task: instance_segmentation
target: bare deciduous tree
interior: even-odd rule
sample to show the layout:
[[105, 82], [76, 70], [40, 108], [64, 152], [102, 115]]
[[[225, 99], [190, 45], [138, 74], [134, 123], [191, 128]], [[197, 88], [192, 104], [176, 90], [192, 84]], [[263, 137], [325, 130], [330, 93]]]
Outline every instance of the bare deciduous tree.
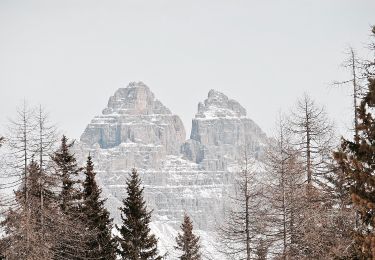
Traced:
[[290, 134], [287, 129], [288, 129], [286, 120], [280, 116], [277, 128], [277, 132], [275, 137], [270, 143], [266, 151], [265, 158], [265, 162], [267, 174], [266, 189], [265, 196], [266, 196], [271, 209], [269, 213], [270, 217], [269, 220], [273, 228], [269, 235], [269, 239], [277, 250], [271, 253], [281, 259], [289, 259], [296, 255], [297, 233], [299, 224], [297, 219], [304, 207], [303, 198], [304, 198], [303, 185], [303, 169], [298, 151], [293, 148]]
[[361, 83], [364, 79], [363, 73], [361, 72], [363, 69], [363, 63], [358, 57], [355, 51], [352, 47], [349, 47], [347, 55], [348, 55], [348, 59], [344, 61], [345, 62], [341, 65], [345, 68], [350, 70], [351, 76], [350, 80], [341, 81], [337, 81], [333, 83], [334, 85], [341, 86], [350, 84], [352, 88], [352, 92], [353, 104], [352, 102], [353, 110], [353, 126], [355, 137], [356, 142], [358, 142], [358, 100], [363, 93], [363, 88]]
[[[11, 208], [5, 215], [4, 227], [5, 225], [6, 236], [3, 240], [7, 246], [2, 250], [5, 257], [10, 260], [15, 259], [35, 260], [38, 259], [43, 260], [52, 259], [53, 255], [52, 248], [56, 237], [55, 236], [59, 226], [57, 221], [59, 217], [58, 210], [58, 205], [54, 199], [48, 199], [42, 209], [40, 199], [40, 186], [41, 172], [36, 162], [32, 161], [28, 167], [29, 188], [27, 201], [23, 195], [24, 185], [20, 190], [16, 192], [16, 199], [18, 204], [17, 208]], [[52, 192], [45, 190], [46, 195]], [[46, 218], [42, 223], [42, 216]]]
[[312, 99], [306, 94], [300, 99], [298, 99], [295, 109], [291, 113], [290, 120], [289, 118], [290, 129], [294, 136], [294, 148], [300, 152], [301, 156], [304, 160], [304, 166], [306, 174], [307, 187], [310, 188], [314, 183], [321, 184], [321, 177], [328, 171], [327, 163], [331, 163], [332, 159], [331, 152], [333, 148], [333, 137], [334, 139], [333, 123], [328, 118], [324, 108], [316, 105], [313, 99]]
[[25, 198], [27, 201], [28, 192], [28, 188], [27, 169], [29, 162], [33, 156], [34, 152], [33, 150], [34, 130], [35, 132], [34, 110], [29, 108], [25, 100], [23, 106], [17, 109], [16, 119], [10, 120], [9, 134], [8, 141], [13, 158], [11, 167], [15, 170], [15, 175], [19, 176], [20, 180], [18, 183], [22, 182], [25, 188], [23, 189]]
[[[56, 235], [53, 228], [58, 226], [55, 221], [59, 219], [58, 215], [56, 199], [52, 191], [56, 185], [55, 181], [47, 167], [50, 163], [50, 157], [55, 141], [55, 127], [48, 123], [48, 117], [41, 107], [37, 114], [35, 109], [29, 109], [25, 101], [23, 105], [18, 111], [16, 119], [10, 121], [9, 148], [12, 160], [9, 167], [13, 168], [14, 175], [20, 177], [15, 181], [2, 187], [16, 187], [21, 184], [14, 198], [8, 204], [11, 208], [3, 213], [7, 220], [3, 223], [7, 231], [7, 235], [1, 242], [8, 241], [23, 247], [23, 252], [31, 251], [27, 259], [32, 259], [32, 252], [39, 250], [35, 255], [41, 259], [51, 259], [44, 255], [51, 255], [51, 250], [52, 236]], [[13, 255], [16, 259], [19, 255], [10, 246], [7, 250], [8, 259]], [[32, 244], [32, 240], [40, 238], [41, 245]], [[35, 161], [36, 156], [39, 162], [44, 167], [39, 167]], [[27, 250], [31, 245], [34, 251]]]
[[50, 119], [48, 114], [42, 106], [40, 105], [35, 115], [35, 132], [33, 145], [33, 149], [35, 154], [38, 158], [40, 167], [42, 170], [46, 170], [49, 166], [48, 162], [50, 162], [50, 157], [56, 147], [55, 147], [58, 140], [57, 135], [57, 130], [55, 125], [50, 122]]
[[255, 161], [249, 158], [245, 152], [245, 157], [243, 163], [241, 163], [241, 170], [236, 177], [235, 194], [231, 199], [231, 204], [229, 210], [226, 210], [223, 224], [218, 227], [218, 235], [220, 247], [219, 251], [232, 258], [249, 260], [255, 257], [260, 240], [266, 230], [263, 212], [266, 210], [263, 207], [262, 195], [261, 197], [262, 190], [255, 175], [259, 169], [256, 169]]
[[318, 107], [311, 98], [306, 95], [298, 101], [296, 110], [292, 112], [290, 123], [290, 129], [296, 141], [294, 146], [300, 153], [306, 175], [306, 194], [300, 198], [305, 198], [303, 202], [303, 209], [298, 216], [298, 229], [296, 242], [298, 259], [321, 259], [325, 257], [334, 257], [333, 249], [349, 246], [347, 234], [344, 235], [341, 230], [344, 226], [337, 223], [343, 219], [337, 218], [339, 204], [333, 198], [335, 195], [329, 180], [334, 174], [334, 170], [332, 152], [334, 148], [333, 139], [334, 136], [333, 125], [327, 117], [323, 107]]

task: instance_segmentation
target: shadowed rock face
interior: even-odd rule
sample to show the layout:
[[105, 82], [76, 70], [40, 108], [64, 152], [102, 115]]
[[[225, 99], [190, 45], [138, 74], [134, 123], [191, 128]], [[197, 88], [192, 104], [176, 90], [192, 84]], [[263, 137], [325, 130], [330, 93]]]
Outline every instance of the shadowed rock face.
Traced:
[[[116, 91], [109, 101], [101, 116], [96, 116], [87, 127], [81, 137], [81, 141], [76, 147], [77, 153], [83, 159], [90, 152], [96, 165], [98, 181], [102, 186], [104, 194], [108, 199], [108, 207], [115, 220], [119, 221], [118, 209], [125, 194], [125, 181], [131, 168], [137, 168], [142, 178], [147, 204], [153, 211], [153, 230], [159, 237], [159, 241], [165, 250], [173, 250], [175, 232], [178, 230], [184, 212], [188, 213], [194, 222], [195, 227], [206, 238], [202, 241], [207, 250], [214, 241], [212, 236], [216, 224], [222, 219], [228, 195], [233, 187], [235, 167], [244, 154], [245, 148], [250, 156], [257, 157], [266, 141], [267, 137], [253, 121], [246, 117], [246, 110], [236, 101], [215, 90], [209, 91], [207, 99], [198, 105], [198, 111], [193, 120], [190, 139], [185, 141], [185, 130], [180, 118], [175, 115], [158, 100], [146, 85], [140, 82], [131, 84]], [[224, 259], [219, 257], [211, 259]]]

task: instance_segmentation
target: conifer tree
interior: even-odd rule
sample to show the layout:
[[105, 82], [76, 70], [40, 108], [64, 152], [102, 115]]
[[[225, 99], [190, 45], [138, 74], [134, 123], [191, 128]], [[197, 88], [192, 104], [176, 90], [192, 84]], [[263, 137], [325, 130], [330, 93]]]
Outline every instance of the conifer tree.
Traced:
[[147, 210], [146, 203], [143, 197], [143, 192], [144, 188], [141, 188], [141, 181], [136, 170], [134, 168], [126, 182], [127, 186], [126, 190], [127, 194], [127, 198], [123, 199], [123, 207], [120, 208], [121, 212], [122, 225], [117, 228], [120, 234], [118, 238], [120, 248], [118, 252], [122, 259], [131, 260], [148, 260], [161, 259], [157, 251], [157, 240], [155, 236], [150, 233], [150, 228], [149, 226], [151, 218], [151, 212]]
[[[357, 113], [358, 117], [358, 131], [353, 141], [343, 139], [341, 149], [334, 153], [336, 160], [340, 166], [350, 186], [350, 192], [352, 200], [360, 218], [359, 224], [355, 232], [356, 250], [356, 259], [375, 259], [375, 174], [374, 170], [375, 144], [375, 119], [373, 113], [375, 106], [375, 60], [367, 63], [366, 74], [368, 82], [366, 92], [360, 103]], [[375, 36], [375, 27], [372, 28], [373, 35]]]
[[82, 169], [78, 167], [75, 156], [72, 154], [70, 150], [73, 145], [73, 142], [69, 143], [67, 138], [63, 135], [61, 142], [61, 146], [51, 157], [54, 164], [55, 176], [61, 184], [61, 190], [58, 196], [60, 207], [63, 214], [63, 219], [60, 224], [59, 239], [57, 242], [55, 250], [56, 253], [54, 259], [71, 259], [73, 260], [84, 259], [88, 251], [87, 248], [87, 241], [91, 238], [88, 234], [89, 230], [85, 229], [85, 224], [82, 220], [82, 193], [79, 188], [79, 181], [78, 176]]
[[111, 260], [116, 260], [116, 245], [115, 240], [111, 237], [112, 223], [109, 213], [104, 206], [105, 200], [100, 198], [101, 190], [98, 186], [95, 179], [96, 174], [94, 171], [94, 167], [91, 156], [88, 156], [86, 166], [84, 172], [85, 176], [85, 180], [83, 184], [83, 218], [87, 225], [88, 229], [92, 231], [94, 237], [88, 241], [88, 252], [86, 257], [90, 259]]
[[194, 234], [193, 233], [193, 226], [192, 222], [187, 214], [185, 212], [183, 222], [180, 227], [181, 227], [181, 229], [182, 233], [178, 233], [178, 237], [177, 235], [176, 240], [177, 246], [174, 248], [182, 251], [182, 255], [178, 257], [180, 258], [178, 259], [185, 260], [200, 260], [201, 258], [200, 245], [200, 238]]
[[68, 140], [64, 134], [61, 140], [61, 145], [59, 149], [52, 155], [52, 159], [55, 165], [55, 171], [57, 178], [61, 181], [62, 187], [60, 195], [60, 201], [63, 212], [76, 209], [77, 204], [76, 203], [79, 198], [80, 200], [80, 194], [79, 190], [75, 186], [78, 182], [77, 178], [82, 169], [78, 167], [75, 156], [70, 152], [71, 147], [73, 146], [73, 142], [68, 144]]

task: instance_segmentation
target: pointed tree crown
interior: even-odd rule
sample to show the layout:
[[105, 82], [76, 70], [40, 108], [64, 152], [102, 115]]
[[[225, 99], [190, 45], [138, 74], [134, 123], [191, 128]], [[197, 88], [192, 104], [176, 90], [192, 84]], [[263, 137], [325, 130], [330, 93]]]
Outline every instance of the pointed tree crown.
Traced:
[[193, 234], [193, 226], [192, 221], [191, 221], [189, 216], [185, 213], [183, 222], [180, 227], [182, 232], [181, 234], [180, 232], [176, 238], [177, 247], [176, 245], [175, 249], [182, 251], [182, 255], [179, 256], [179, 259], [184, 260], [199, 260], [201, 259], [200, 244], [200, 238], [197, 236]]
[[123, 201], [123, 207], [120, 208], [121, 212], [122, 225], [117, 228], [121, 236], [118, 238], [120, 246], [119, 255], [124, 259], [139, 260], [137, 259], [147, 260], [162, 259], [158, 256], [157, 247], [157, 239], [151, 232], [149, 225], [151, 220], [151, 211], [147, 211], [146, 203], [143, 197], [143, 187], [141, 187], [141, 181], [137, 172], [134, 168], [126, 182], [127, 186], [126, 190], [127, 196]]

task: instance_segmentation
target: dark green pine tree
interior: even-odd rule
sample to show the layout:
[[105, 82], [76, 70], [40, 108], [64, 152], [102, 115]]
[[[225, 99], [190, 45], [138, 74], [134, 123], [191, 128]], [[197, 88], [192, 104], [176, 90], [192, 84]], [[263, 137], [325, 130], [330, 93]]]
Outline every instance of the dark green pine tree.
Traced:
[[59, 149], [51, 156], [53, 162], [55, 166], [56, 175], [62, 184], [60, 196], [60, 202], [62, 211], [66, 213], [72, 210], [75, 211], [77, 210], [77, 200], [81, 199], [81, 195], [82, 195], [75, 185], [79, 182], [77, 178], [82, 169], [78, 167], [76, 159], [74, 155], [70, 151], [70, 150], [74, 143], [73, 142], [69, 143], [65, 135], [61, 138], [61, 145]]
[[111, 237], [111, 233], [113, 225], [108, 210], [104, 207], [105, 199], [100, 199], [101, 190], [98, 186], [95, 179], [96, 174], [94, 171], [94, 167], [91, 156], [88, 157], [84, 172], [85, 176], [85, 180], [83, 184], [83, 218], [89, 230], [92, 232], [93, 238], [89, 240], [87, 244], [88, 250], [86, 257], [89, 259], [112, 260], [116, 260], [116, 250], [117, 248], [115, 240]]
[[82, 169], [77, 166], [76, 158], [71, 152], [70, 150], [73, 145], [73, 142], [69, 143], [67, 138], [63, 136], [60, 147], [51, 157], [54, 164], [55, 175], [58, 182], [62, 185], [61, 190], [58, 196], [61, 210], [63, 214], [59, 224], [60, 228], [56, 245], [54, 259], [61, 260], [66, 259], [77, 260], [86, 259], [86, 255], [88, 251], [87, 246], [87, 241], [93, 237], [88, 235], [89, 231], [86, 229], [86, 225], [82, 220], [82, 193], [80, 190], [80, 183], [78, 176]]
[[182, 234], [179, 233], [176, 239], [177, 246], [174, 248], [182, 251], [182, 255], [178, 257], [179, 259], [184, 260], [200, 260], [201, 258], [200, 245], [200, 238], [197, 236], [193, 234], [193, 226], [192, 222], [187, 214], [185, 212], [184, 216], [184, 220], [180, 227], [181, 227]]
[[[368, 80], [367, 89], [358, 109], [358, 124], [357, 129], [358, 133], [355, 137], [353, 141], [343, 140], [340, 151], [334, 153], [335, 158], [344, 173], [350, 187], [350, 194], [356, 210], [359, 213], [360, 221], [355, 233], [356, 249], [356, 256], [351, 259], [375, 259], [375, 166], [374, 162], [375, 156], [375, 119], [373, 115], [375, 106], [375, 61], [368, 64], [366, 76]], [[375, 37], [375, 26], [372, 32]]]
[[150, 233], [150, 228], [149, 226], [151, 218], [151, 212], [147, 210], [146, 203], [143, 197], [143, 188], [141, 188], [141, 181], [137, 172], [134, 168], [126, 182], [127, 186], [127, 198], [123, 199], [123, 207], [120, 208], [121, 212], [122, 225], [117, 228], [120, 233], [118, 239], [120, 246], [118, 252], [122, 259], [131, 260], [150, 260], [161, 259], [157, 251], [157, 240], [155, 236]]

